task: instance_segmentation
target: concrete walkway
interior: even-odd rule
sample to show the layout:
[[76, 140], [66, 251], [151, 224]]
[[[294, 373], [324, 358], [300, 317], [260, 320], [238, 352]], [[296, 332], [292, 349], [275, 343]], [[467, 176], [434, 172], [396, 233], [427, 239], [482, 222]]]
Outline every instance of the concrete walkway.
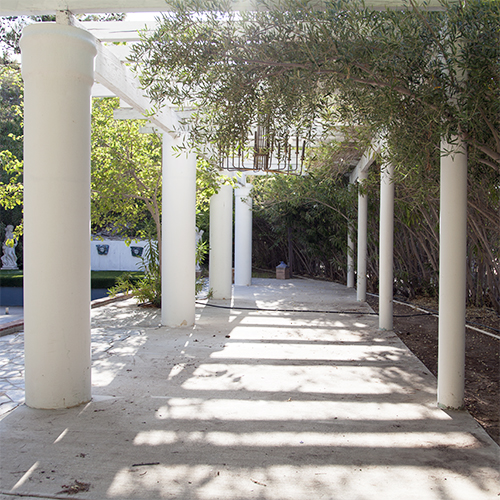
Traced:
[[[238, 500], [242, 499], [327, 500], [498, 499], [500, 494], [500, 449], [467, 413], [437, 410], [435, 379], [394, 334], [377, 330], [377, 318], [366, 304], [356, 302], [355, 292], [337, 284], [305, 280], [278, 281], [258, 279], [252, 287], [235, 287], [233, 302], [236, 306], [303, 310], [284, 313], [198, 306], [196, 327], [171, 329], [159, 326], [159, 311], [136, 307], [131, 299], [93, 310], [93, 401], [81, 407], [58, 411], [34, 410], [23, 405], [1, 416], [0, 498], [27, 497], [39, 498], [132, 499]], [[353, 312], [349, 314], [311, 313], [305, 309]]]

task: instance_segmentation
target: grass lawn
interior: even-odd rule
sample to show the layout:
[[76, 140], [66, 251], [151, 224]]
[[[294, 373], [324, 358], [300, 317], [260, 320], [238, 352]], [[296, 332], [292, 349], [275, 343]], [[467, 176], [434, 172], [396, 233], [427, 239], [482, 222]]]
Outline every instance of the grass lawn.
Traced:
[[[144, 276], [143, 272], [129, 271], [91, 271], [91, 288], [95, 289], [98, 288], [109, 288], [115, 285], [116, 281], [120, 276], [125, 275], [131, 276], [133, 280], [137, 280]], [[0, 286], [9, 287], [23, 287], [23, 270], [0, 270]]]

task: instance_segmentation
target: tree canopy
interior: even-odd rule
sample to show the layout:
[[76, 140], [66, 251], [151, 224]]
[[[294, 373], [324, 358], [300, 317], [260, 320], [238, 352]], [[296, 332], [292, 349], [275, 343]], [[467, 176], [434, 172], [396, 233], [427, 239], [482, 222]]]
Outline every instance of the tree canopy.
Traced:
[[[23, 138], [22, 123], [23, 109], [22, 105], [23, 87], [19, 69], [11, 66], [0, 66], [0, 238], [3, 242], [5, 226], [12, 224], [15, 228], [15, 237], [19, 238], [22, 232], [22, 211], [23, 189], [22, 178]], [[22, 257], [22, 244], [15, 248], [21, 263]]]
[[92, 147], [91, 151], [92, 183], [92, 226], [94, 231], [109, 231], [125, 237], [143, 237], [161, 235], [160, 215], [161, 197], [161, 138], [153, 133], [141, 133], [141, 128], [147, 124], [147, 120], [114, 120], [113, 110], [119, 107], [119, 100], [115, 98], [93, 99], [92, 116]]
[[339, 124], [368, 128], [374, 136], [382, 131], [388, 136], [392, 152], [400, 159], [425, 164], [442, 136], [459, 135], [469, 144], [473, 159], [500, 173], [500, 99], [498, 27], [500, 23], [500, 1], [474, 0], [464, 3], [443, 3], [443, 11], [426, 11], [413, 6], [410, 0], [405, 10], [371, 11], [359, 1], [345, 0], [325, 2], [324, 10], [317, 10], [313, 1], [286, 0], [264, 12], [231, 12], [229, 2], [192, 0], [176, 2], [176, 12], [163, 15], [159, 28], [134, 47], [131, 61], [135, 62], [145, 90], [158, 105], [168, 101], [180, 106], [196, 106], [197, 112], [192, 115], [194, 142], [215, 142], [223, 152], [245, 143], [255, 125], [265, 125], [272, 139], [297, 131], [303, 136], [312, 136], [315, 125], [321, 124], [321, 131], [327, 135]]
[[[469, 182], [468, 299], [479, 304], [486, 302], [500, 309], [498, 212], [500, 193], [500, 0], [477, 0], [449, 3], [442, 1], [442, 10], [430, 11], [417, 7], [411, 0], [400, 10], [375, 11], [356, 0], [325, 1], [320, 11], [313, 0], [286, 0], [266, 6], [266, 0], [257, 3], [263, 9], [250, 12], [231, 12], [230, 2], [214, 0], [177, 1], [175, 12], [163, 15], [156, 32], [143, 34], [141, 42], [135, 45], [130, 60], [138, 72], [145, 92], [159, 106], [166, 102], [196, 110], [190, 117], [193, 144], [212, 143], [222, 157], [247, 149], [255, 128], [263, 126], [273, 144], [296, 134], [309, 140], [309, 168], [304, 178], [256, 182], [256, 224], [261, 224], [262, 248], [281, 246], [281, 255], [295, 247], [303, 270], [321, 268], [331, 277], [341, 279], [347, 250], [345, 243], [350, 196], [343, 177], [353, 157], [359, 156], [372, 139], [383, 134], [388, 145], [383, 158], [395, 165], [396, 205], [395, 275], [399, 289], [436, 289], [438, 281], [439, 174], [440, 138], [452, 140], [458, 136], [467, 143], [469, 155]], [[370, 274], [372, 287], [377, 285], [377, 204], [371, 207]], [[327, 234], [310, 234], [310, 229], [323, 226], [342, 237]], [[369, 181], [364, 188], [377, 200], [376, 182]], [[379, 181], [377, 163], [371, 174], [372, 181]]]

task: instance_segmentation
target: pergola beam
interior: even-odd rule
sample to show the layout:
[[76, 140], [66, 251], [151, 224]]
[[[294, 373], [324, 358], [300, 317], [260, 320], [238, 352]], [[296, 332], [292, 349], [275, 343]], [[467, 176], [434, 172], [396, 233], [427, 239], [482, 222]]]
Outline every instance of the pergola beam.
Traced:
[[[140, 113], [145, 114], [151, 107], [151, 103], [149, 99], [145, 97], [140, 89], [140, 85], [138, 80], [129, 68], [128, 68], [105, 46], [96, 40], [97, 56], [95, 64], [95, 80], [113, 92], [114, 94]], [[148, 117], [151, 123], [158, 127], [162, 131], [169, 133], [175, 136], [179, 127], [179, 123], [175, 111], [168, 107], [164, 107], [153, 115]]]
[[[151, 32], [157, 28], [158, 24], [156, 21], [83, 21], [78, 23], [78, 26], [84, 28], [89, 31], [102, 42], [136, 42], [140, 40], [139, 32], [146, 30]], [[130, 51], [130, 47], [120, 45], [112, 48], [115, 51], [120, 48], [126, 57]]]
[[380, 151], [381, 147], [381, 140], [376, 140], [378, 141], [372, 143], [371, 147], [365, 151], [354, 169], [350, 174], [350, 182], [355, 183], [358, 178], [362, 177], [364, 173], [368, 171], [369, 167], [373, 164], [377, 155]]
[[[31, 15], [44, 15], [53, 14], [57, 11], [68, 10], [75, 14], [92, 13], [109, 13], [118, 12], [122, 13], [135, 12], [164, 12], [174, 10], [165, 0], [2, 0], [0, 7], [0, 16]], [[401, 0], [366, 0], [365, 5], [376, 10], [397, 9], [407, 9], [409, 5]], [[241, 11], [256, 10], [253, 0], [232, 0], [233, 11]], [[443, 10], [443, 6], [436, 0], [431, 0], [426, 4], [421, 0], [417, 0], [417, 3], [427, 10]], [[279, 9], [279, 1], [275, 2]], [[317, 9], [322, 8], [319, 3]], [[263, 10], [263, 5], [258, 9]]]

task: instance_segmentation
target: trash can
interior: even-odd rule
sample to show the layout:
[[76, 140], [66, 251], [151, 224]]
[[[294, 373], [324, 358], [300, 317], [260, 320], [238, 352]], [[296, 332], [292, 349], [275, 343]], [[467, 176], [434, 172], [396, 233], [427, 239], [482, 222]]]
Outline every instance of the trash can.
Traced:
[[282, 261], [276, 268], [276, 279], [290, 279], [290, 269], [288, 265], [287, 265]]

